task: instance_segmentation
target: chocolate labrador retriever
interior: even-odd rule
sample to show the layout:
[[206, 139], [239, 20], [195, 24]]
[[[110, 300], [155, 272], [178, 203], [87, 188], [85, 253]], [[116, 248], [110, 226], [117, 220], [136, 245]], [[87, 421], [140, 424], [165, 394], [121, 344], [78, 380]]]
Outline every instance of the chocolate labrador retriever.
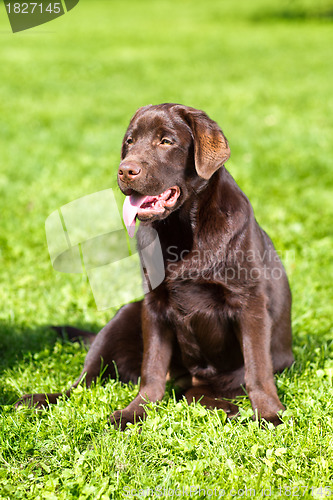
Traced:
[[[98, 333], [87, 355], [82, 373], [66, 395], [84, 378], [87, 387], [100, 375], [102, 364], [105, 368], [104, 376], [116, 377], [115, 363], [121, 382], [141, 380], [138, 396], [125, 408], [112, 414], [111, 423], [124, 429], [127, 424], [145, 416], [145, 401], [155, 402], [163, 397], [167, 377], [174, 378], [183, 389], [187, 402], [198, 401], [210, 408], [223, 408], [231, 418], [239, 409], [230, 400], [246, 391], [259, 418], [278, 424], [280, 413], [284, 408], [278, 397], [273, 375], [294, 363], [291, 345], [291, 295], [285, 271], [270, 239], [257, 223], [250, 203], [224, 166], [230, 155], [228, 143], [219, 126], [202, 111], [174, 103], [141, 107], [133, 117], [124, 138], [118, 176], [119, 187], [126, 196], [124, 207], [124, 220], [132, 237], [136, 220], [141, 221], [137, 234], [139, 248], [151, 238], [151, 230], [157, 231], [163, 254], [165, 271], [164, 281], [141, 300], [122, 307], [111, 321]], [[62, 393], [26, 395], [17, 402], [40, 406], [55, 402]], [[69, 329], [69, 336], [80, 334], [89, 338], [91, 334]]]

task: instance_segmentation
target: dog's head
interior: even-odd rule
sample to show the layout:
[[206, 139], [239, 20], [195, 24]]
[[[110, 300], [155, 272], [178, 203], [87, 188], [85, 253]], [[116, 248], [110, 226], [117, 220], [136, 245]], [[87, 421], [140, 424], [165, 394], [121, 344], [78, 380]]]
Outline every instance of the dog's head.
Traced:
[[173, 211], [177, 209], [186, 201], [193, 191], [197, 191], [228, 160], [230, 153], [228, 143], [219, 126], [202, 111], [176, 104], [163, 104], [159, 105], [150, 105], [139, 109], [133, 117], [124, 137], [122, 148], [121, 161], [118, 172], [118, 183], [121, 190], [127, 197], [124, 206], [124, 215], [125, 225], [134, 227], [136, 217], [142, 221], [151, 221], [165, 218]]

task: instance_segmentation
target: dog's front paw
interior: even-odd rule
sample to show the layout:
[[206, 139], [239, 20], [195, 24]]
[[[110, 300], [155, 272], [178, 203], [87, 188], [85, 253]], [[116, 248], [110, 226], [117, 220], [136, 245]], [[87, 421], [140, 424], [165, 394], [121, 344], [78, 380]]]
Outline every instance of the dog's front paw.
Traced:
[[17, 401], [15, 405], [15, 409], [17, 409], [22, 406], [26, 406], [32, 408], [39, 409], [43, 409], [48, 407], [49, 406], [49, 402], [46, 394], [27, 394], [25, 395], [24, 395]]
[[139, 410], [140, 411], [134, 411], [125, 409], [123, 410], [117, 410], [110, 416], [109, 420], [110, 424], [114, 426], [114, 427], [123, 431], [126, 427], [128, 423], [133, 424], [139, 422], [144, 416], [144, 412]]
[[[261, 416], [261, 420], [272, 423], [275, 427], [284, 423], [281, 417], [283, 410], [281, 409], [277, 411], [279, 412], [274, 413], [262, 414]], [[255, 420], [255, 415], [254, 418]]]

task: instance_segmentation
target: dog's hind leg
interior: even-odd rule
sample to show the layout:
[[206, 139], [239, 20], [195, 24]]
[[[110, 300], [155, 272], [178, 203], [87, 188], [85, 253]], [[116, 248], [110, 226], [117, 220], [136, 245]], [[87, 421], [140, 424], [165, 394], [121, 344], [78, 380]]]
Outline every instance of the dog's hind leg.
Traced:
[[233, 401], [236, 397], [245, 395], [244, 388], [244, 367], [240, 367], [234, 371], [223, 373], [210, 379], [198, 381], [194, 379], [194, 385], [185, 392], [185, 397], [188, 403], [198, 402], [210, 409], [222, 409], [226, 412], [228, 419], [236, 416], [239, 412], [238, 406]]
[[189, 405], [193, 402], [198, 403], [198, 402], [209, 409], [222, 409], [226, 413], [228, 418], [235, 417], [239, 412], [238, 406], [231, 401], [235, 398], [240, 395], [244, 395], [244, 391], [240, 390], [234, 393], [227, 393], [218, 396], [212, 392], [210, 386], [200, 386], [196, 387], [193, 387], [186, 392], [185, 397]]
[[68, 390], [64, 392], [45, 394], [28, 394], [21, 397], [15, 405], [17, 407], [23, 404], [39, 408], [46, 407], [50, 404], [55, 404], [61, 395], [69, 396], [72, 390], [83, 380], [87, 387], [100, 376], [103, 377], [109, 376], [113, 378], [119, 377], [119, 380], [126, 383], [130, 381], [136, 383], [140, 375], [143, 353], [143, 346], [141, 324], [141, 317], [142, 301], [128, 304], [120, 309], [114, 317], [95, 337], [90, 349], [87, 354], [82, 372], [77, 380]]

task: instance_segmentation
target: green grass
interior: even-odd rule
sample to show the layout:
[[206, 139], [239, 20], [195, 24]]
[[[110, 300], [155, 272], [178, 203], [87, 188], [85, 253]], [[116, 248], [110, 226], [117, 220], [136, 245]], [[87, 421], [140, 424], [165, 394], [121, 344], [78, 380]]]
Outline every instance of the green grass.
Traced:
[[[0, 498], [48, 498], [73, 499], [124, 498], [132, 488], [137, 494], [127, 498], [144, 498], [139, 489], [201, 487], [195, 498], [204, 498], [203, 489], [225, 489], [224, 498], [241, 498], [241, 489], [255, 489], [256, 497], [285, 498], [292, 496], [321, 498], [330, 491], [310, 488], [329, 487], [332, 493], [333, 429], [332, 288], [333, 53], [332, 4], [328, 1], [265, 2], [261, 0], [195, 2], [180, 0], [110, 2], [82, 0], [73, 11], [49, 24], [14, 36], [0, 4], [0, 185], [1, 207], [0, 257], [0, 398], [2, 417], [0, 424]], [[16, 413], [12, 405], [23, 392], [55, 391], [67, 387], [79, 373], [86, 353], [81, 347], [59, 342], [47, 325], [68, 323], [98, 330], [116, 311], [98, 312], [85, 276], [55, 273], [49, 260], [43, 222], [53, 210], [78, 197], [114, 186], [122, 135], [131, 116], [140, 105], [163, 102], [179, 102], [206, 110], [222, 127], [233, 150], [227, 167], [252, 202], [259, 222], [270, 234], [285, 263], [293, 291], [294, 366], [276, 378], [280, 398], [287, 408], [284, 424], [277, 428], [261, 428], [251, 420], [249, 400], [241, 400], [242, 416], [238, 421], [225, 422], [224, 414], [174, 401], [171, 386], [163, 402], [153, 406], [147, 422], [121, 433], [106, 425], [111, 410], [124, 407], [138, 390], [110, 380], [104, 388], [98, 383], [89, 391], [79, 387], [71, 399], [39, 414], [25, 408]], [[161, 489], [147, 493], [148, 498], [168, 497]], [[112, 284], [115, 295], [123, 284], [120, 280]]]

